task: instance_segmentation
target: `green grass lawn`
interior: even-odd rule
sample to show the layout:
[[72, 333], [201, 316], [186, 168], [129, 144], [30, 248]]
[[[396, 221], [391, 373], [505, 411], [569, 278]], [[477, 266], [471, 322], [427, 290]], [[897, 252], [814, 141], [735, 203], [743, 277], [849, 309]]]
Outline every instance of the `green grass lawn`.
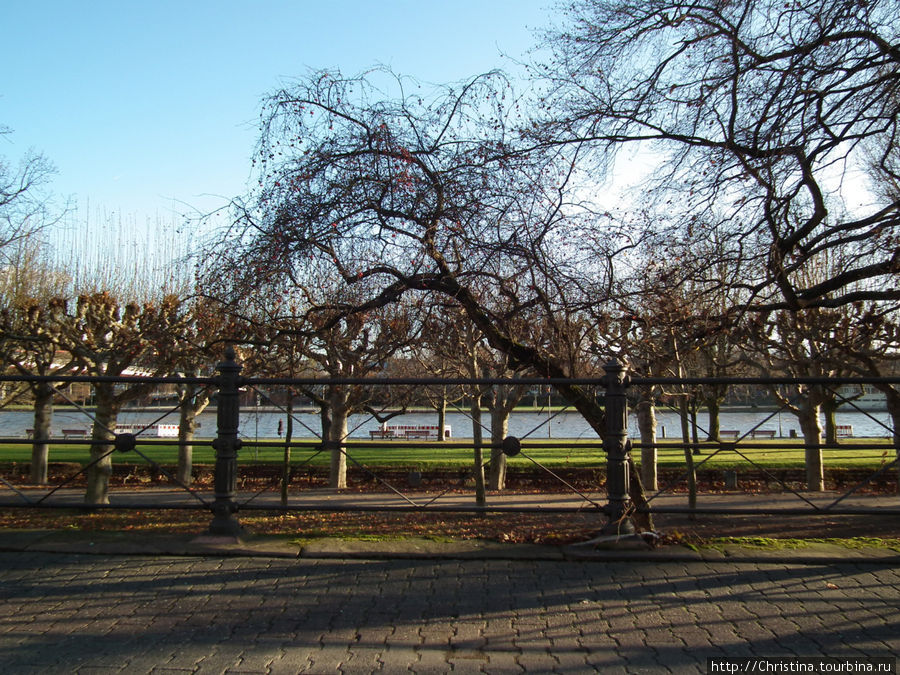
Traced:
[[[392, 466], [408, 468], [451, 468], [469, 466], [472, 460], [472, 449], [456, 442], [440, 447], [425, 447], [415, 442], [391, 442], [379, 447], [352, 441], [347, 443], [348, 452], [354, 461], [366, 466]], [[725, 444], [718, 452], [708, 444], [701, 444], [701, 456], [694, 456], [695, 466], [718, 469], [748, 466], [748, 460], [768, 468], [791, 468], [804, 466], [804, 449], [800, 440], [775, 440], [740, 443], [735, 450], [733, 444]], [[510, 459], [511, 466], [530, 466], [533, 460], [550, 467], [604, 466], [606, 458], [596, 442], [580, 441], [543, 442], [523, 443], [522, 455]], [[822, 448], [826, 467], [860, 468], [877, 467], [894, 459], [896, 455], [889, 438], [879, 439], [851, 439], [836, 447]], [[239, 463], [276, 464], [282, 462], [283, 450], [281, 446], [246, 441], [239, 453]], [[89, 451], [87, 444], [55, 444], [50, 446], [50, 462], [86, 463]], [[138, 445], [137, 449], [150, 460], [163, 465], [174, 465], [177, 461], [177, 448], [174, 444]], [[292, 449], [293, 464], [309, 463], [315, 466], [328, 465], [328, 455], [311, 444], [297, 444]], [[662, 468], [685, 466], [684, 450], [680, 445], [668, 443], [658, 448], [658, 465]], [[0, 463], [26, 463], [30, 461], [31, 444], [0, 444]], [[194, 444], [194, 465], [214, 463], [214, 453], [207, 438]], [[134, 452], [113, 454], [114, 462], [133, 464], [147, 461]], [[640, 448], [635, 448], [633, 452], [636, 461], [640, 464]], [[485, 457], [489, 457], [490, 449], [485, 448]]]

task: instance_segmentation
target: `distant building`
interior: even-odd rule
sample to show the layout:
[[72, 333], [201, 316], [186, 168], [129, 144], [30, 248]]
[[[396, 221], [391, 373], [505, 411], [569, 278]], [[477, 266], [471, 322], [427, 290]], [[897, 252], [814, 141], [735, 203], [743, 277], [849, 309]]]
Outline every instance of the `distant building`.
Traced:
[[846, 384], [840, 386], [837, 391], [838, 395], [844, 400], [839, 400], [839, 405], [847, 409], [855, 406], [860, 409], [867, 410], [885, 410], [887, 407], [885, 394], [869, 384]]

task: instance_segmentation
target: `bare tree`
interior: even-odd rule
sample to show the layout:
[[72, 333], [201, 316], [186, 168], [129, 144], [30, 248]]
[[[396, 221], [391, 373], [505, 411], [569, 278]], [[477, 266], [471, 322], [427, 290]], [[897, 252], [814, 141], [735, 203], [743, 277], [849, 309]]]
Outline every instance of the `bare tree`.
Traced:
[[[12, 162], [0, 155], [0, 264], [6, 265], [10, 262], [9, 255], [12, 245], [25, 239], [34, 237], [44, 229], [56, 223], [66, 211], [55, 209], [52, 198], [47, 189], [50, 180], [55, 173], [55, 167], [42, 154], [28, 151], [18, 162]], [[0, 127], [0, 137], [10, 132], [4, 127]]]
[[[875, 377], [896, 377], [900, 372], [900, 308], [886, 303], [857, 303], [834, 316], [828, 332], [831, 359], [840, 361], [849, 372], [856, 375]], [[886, 407], [891, 417], [893, 429], [893, 439], [896, 455], [900, 459], [900, 391], [895, 385], [882, 381], [872, 385], [885, 395]], [[835, 434], [826, 438], [827, 442], [836, 443], [837, 439]]]
[[[897, 300], [900, 294], [896, 281], [900, 265], [897, 226], [900, 221], [900, 202], [893, 196], [848, 203], [863, 187], [855, 178], [873, 147], [879, 149], [872, 169], [877, 178], [896, 179], [895, 159], [898, 134], [898, 88], [900, 84], [900, 14], [892, 0], [817, 0], [802, 3], [777, 0], [700, 3], [689, 0], [577, 0], [570, 4], [567, 26], [546, 36], [555, 56], [544, 73], [546, 122], [533, 126], [535, 143], [589, 145], [607, 165], [618, 147], [642, 144], [661, 162], [652, 192], [680, 222], [666, 234], [671, 239], [690, 240], [698, 229], [713, 221], [730, 234], [728, 254], [755, 263], [755, 275], [739, 282], [746, 293], [743, 305], [760, 310], [837, 306], [859, 300]], [[821, 280], [802, 274], [827, 252], [840, 255], [845, 265]], [[705, 268], [707, 284], [718, 285], [715, 268], [697, 259], [698, 277]]]
[[[178, 332], [178, 325], [183, 319], [179, 312], [179, 301], [173, 296], [167, 296], [155, 303], [122, 303], [110, 294], [102, 292], [82, 295], [73, 303], [60, 298], [49, 303], [52, 314], [51, 326], [58, 344], [75, 358], [86, 374], [103, 377], [120, 377], [129, 369], [138, 368], [152, 374], [164, 375], [169, 371], [169, 365], [164, 357], [169, 351], [168, 344]], [[88, 472], [88, 482], [85, 498], [87, 504], [108, 504], [108, 488], [112, 467], [113, 443], [117, 418], [123, 404], [148, 391], [152, 385], [140, 382], [130, 385], [117, 386], [110, 381], [99, 381], [94, 384], [97, 405], [92, 432], [93, 443], [90, 450], [92, 465]]]
[[[7, 245], [2, 252], [7, 261], [0, 268], [0, 358], [19, 375], [63, 375], [73, 373], [77, 365], [71, 355], [61, 350], [53, 332], [49, 302], [61, 293], [67, 281], [66, 276], [47, 263], [43, 244], [37, 234], [32, 232]], [[53, 400], [57, 392], [47, 382], [26, 382], [6, 393], [0, 401], [4, 405], [18, 399], [25, 392], [30, 393], [34, 409], [32, 458], [30, 470], [31, 480], [36, 483], [46, 483], [48, 470], [50, 426], [53, 412]]]
[[[492, 385], [475, 385], [463, 389], [464, 395], [472, 401], [469, 412], [472, 422], [474, 453], [474, 473], [476, 484], [476, 498], [479, 506], [484, 506], [486, 489], [501, 490], [505, 488], [507, 464], [501, 445], [508, 432], [509, 418], [514, 408], [524, 397], [528, 388], [523, 385], [496, 384]], [[445, 365], [444, 374], [477, 379], [514, 377], [516, 373], [505, 354], [492, 349], [478, 329], [459, 308], [444, 303], [442, 315], [433, 317], [426, 330], [425, 347], [431, 355]], [[482, 409], [486, 407], [490, 416], [490, 469], [487, 483], [484, 474]]]
[[[568, 338], [584, 330], [586, 311], [597, 319], [610, 290], [611, 255], [634, 244], [609, 227], [603, 216], [583, 209], [574, 189], [580, 179], [568, 153], [522, 154], [516, 148], [517, 103], [505, 81], [497, 75], [482, 76], [432, 95], [402, 92], [408, 82], [395, 83], [400, 95], [384, 98], [369, 77], [346, 79], [332, 73], [322, 73], [270, 97], [265, 104], [259, 161], [260, 189], [238, 208], [235, 224], [226, 235], [251, 273], [296, 281], [312, 264], [330, 265], [348, 286], [366, 289], [351, 302], [329, 303], [310, 310], [335, 324], [349, 314], [389, 305], [405, 295], [425, 292], [447, 297], [460, 306], [491, 346], [507, 355], [513, 368], [526, 366], [543, 377], [576, 377], [584, 365], [579, 342]], [[559, 388], [600, 435], [605, 432], [603, 411], [592, 392], [571, 384]], [[514, 330], [524, 315], [538, 317], [542, 328], [534, 342], [519, 339]]]
[[181, 484], [190, 485], [193, 480], [193, 441], [197, 428], [199, 415], [206, 409], [211, 399], [212, 389], [187, 380], [210, 375], [212, 368], [222, 353], [223, 345], [230, 340], [235, 341], [239, 340], [234, 324], [222, 310], [220, 305], [202, 297], [193, 297], [181, 300], [178, 321], [168, 327], [169, 334], [162, 336], [167, 346], [165, 360], [171, 375], [184, 376], [186, 381], [176, 384], [176, 393], [179, 404], [178, 440], [179, 444], [176, 477]]
[[[272, 269], [255, 268], [255, 278], [243, 277], [244, 260], [229, 266], [227, 259], [219, 257], [215, 279], [210, 279], [208, 290], [225, 303], [225, 310], [244, 326], [242, 341], [254, 345], [250, 366], [253, 370], [270, 375], [296, 372], [302, 359], [305, 374], [333, 379], [358, 378], [382, 374], [389, 359], [417, 338], [418, 329], [406, 302], [392, 303], [358, 312], [344, 312], [342, 307], [357, 307], [367, 289], [365, 284], [349, 286], [335, 276], [329, 267], [312, 265], [300, 275], [294, 275], [290, 284], [279, 284]], [[330, 382], [320, 386], [300, 388], [319, 407], [322, 424], [322, 438], [330, 453], [329, 483], [334, 488], [347, 488], [347, 438], [350, 432], [349, 419], [352, 414], [365, 411], [384, 421], [400, 411], [384, 413], [379, 409], [380, 394], [377, 387]]]
[[[78, 360], [68, 353], [61, 350], [58, 337], [54, 330], [52, 319], [53, 310], [48, 305], [48, 298], [20, 298], [16, 303], [0, 312], [0, 339], [4, 343], [6, 360], [19, 375], [32, 376], [68, 375], [76, 372], [79, 366]], [[49, 382], [29, 382], [25, 387], [31, 394], [33, 401], [33, 443], [30, 470], [30, 477], [33, 483], [42, 484], [47, 483], [48, 475], [50, 426], [53, 412], [53, 401], [58, 392]]]
[[[851, 322], [840, 320], [847, 315], [842, 309], [812, 308], [798, 312], [779, 311], [768, 315], [762, 314], [748, 327], [748, 336], [757, 344], [756, 355], [751, 361], [760, 371], [769, 376], [786, 375], [796, 377], [846, 377], [852, 373], [846, 360], [838, 356], [834, 349], [835, 345], [845, 341], [846, 331], [852, 331]], [[802, 384], [785, 387], [771, 387], [772, 392], [785, 408], [796, 415], [804, 438], [807, 487], [811, 490], [820, 491], [824, 489], [824, 475], [822, 455], [822, 428], [820, 419], [823, 407], [834, 395], [833, 391], [821, 384]]]

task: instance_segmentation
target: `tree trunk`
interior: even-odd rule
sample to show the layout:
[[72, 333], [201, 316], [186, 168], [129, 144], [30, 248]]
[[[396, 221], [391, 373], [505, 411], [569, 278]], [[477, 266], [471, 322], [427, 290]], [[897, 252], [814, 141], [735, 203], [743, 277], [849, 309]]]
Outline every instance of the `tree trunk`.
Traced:
[[820, 405], [807, 400], [798, 414], [799, 424], [804, 437], [807, 489], [811, 491], [824, 491], [824, 476], [821, 443]]
[[[696, 508], [697, 495], [696, 472], [694, 467], [692, 450], [690, 440], [688, 402], [686, 396], [682, 396], [679, 408], [679, 414], [681, 425], [684, 454], [686, 463], [688, 483], [689, 508]], [[691, 514], [691, 520], [695, 516]]]
[[648, 489], [654, 491], [658, 490], [658, 472], [657, 468], [658, 456], [656, 444], [657, 422], [654, 402], [649, 399], [643, 399], [636, 405], [636, 411], [641, 441], [641, 476], [643, 485]]
[[185, 486], [192, 484], [192, 444], [197, 426], [197, 418], [208, 405], [210, 399], [208, 390], [201, 391], [197, 385], [187, 384], [179, 393], [180, 406], [178, 439], [179, 443], [176, 479]]
[[192, 482], [192, 443], [196, 428], [196, 414], [193, 410], [183, 407], [180, 412], [179, 423], [178, 438], [179, 444], [176, 474], [176, 478], [182, 485], [189, 486]]
[[707, 406], [708, 420], [708, 441], [714, 442], [719, 440], [720, 430], [720, 416], [721, 406], [720, 399], [714, 395], [705, 400]]
[[349, 432], [348, 421], [348, 409], [346, 405], [346, 396], [342, 387], [333, 387], [330, 397], [330, 409], [331, 415], [329, 432], [327, 438], [330, 455], [329, 486], [336, 489], [343, 489], [347, 487], [347, 461], [344, 442]]
[[438, 441], [442, 442], [446, 440], [444, 430], [446, 426], [447, 406], [447, 395], [446, 386], [441, 388], [441, 396], [437, 410], [438, 414]]
[[900, 391], [888, 384], [884, 384], [875, 386], [884, 393], [886, 398], [886, 407], [891, 417], [893, 429], [893, 441], [896, 459], [898, 460], [897, 469], [897, 485], [898, 493], [900, 493]]
[[92, 465], [87, 472], [87, 487], [85, 497], [85, 503], [91, 505], [104, 505], [109, 503], [108, 495], [109, 479], [112, 472], [112, 457], [114, 433], [118, 412], [118, 404], [115, 399], [112, 383], [96, 383], [96, 404], [95, 419], [92, 430], [92, 444], [90, 448], [90, 457]]
[[49, 446], [46, 441], [50, 436], [50, 427], [53, 411], [52, 405], [54, 392], [53, 388], [46, 384], [38, 384], [34, 392], [34, 430], [30, 472], [31, 482], [37, 484], [47, 484], [48, 478]]
[[322, 429], [321, 432], [321, 438], [324, 440], [329, 440], [331, 436], [332, 418], [332, 413], [326, 402], [320, 405], [320, 420]]
[[501, 445], [508, 433], [510, 411], [505, 401], [496, 401], [491, 410], [491, 457], [489, 481], [490, 490], [501, 490], [505, 489], [507, 469], [507, 457], [502, 451]]
[[822, 403], [822, 410], [825, 420], [825, 442], [826, 446], [836, 446], [838, 442], [836, 419], [837, 402], [833, 396]]
[[474, 452], [473, 463], [476, 497], [476, 506], [481, 507], [486, 506], [486, 491], [484, 471], [483, 466], [484, 462], [482, 445], [483, 439], [482, 435], [480, 395], [476, 394], [472, 399], [470, 409], [470, 413], [472, 418], [473, 436], [473, 446]]
[[699, 443], [698, 428], [698, 424], [697, 420], [698, 416], [698, 411], [696, 402], [692, 401], [690, 407], [690, 420], [691, 424], [692, 446], [693, 444], [692, 452], [694, 456], [701, 455]]
[[289, 393], [287, 404], [287, 416], [282, 470], [281, 493], [281, 502], [282, 506], [286, 506], [288, 502], [288, 490], [290, 479], [291, 445], [293, 429], [293, 395]]

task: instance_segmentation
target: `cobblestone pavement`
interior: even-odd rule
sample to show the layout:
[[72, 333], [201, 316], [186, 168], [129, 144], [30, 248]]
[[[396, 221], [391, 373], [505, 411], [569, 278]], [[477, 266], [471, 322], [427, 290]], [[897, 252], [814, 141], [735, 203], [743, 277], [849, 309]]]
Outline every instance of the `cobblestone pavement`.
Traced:
[[865, 563], [824, 566], [760, 563], [693, 563], [499, 561], [327, 560], [0, 553], [0, 662], [8, 673], [173, 673], [419, 672], [564, 673], [706, 672], [707, 657], [774, 656], [896, 656], [900, 648], [900, 568]]

